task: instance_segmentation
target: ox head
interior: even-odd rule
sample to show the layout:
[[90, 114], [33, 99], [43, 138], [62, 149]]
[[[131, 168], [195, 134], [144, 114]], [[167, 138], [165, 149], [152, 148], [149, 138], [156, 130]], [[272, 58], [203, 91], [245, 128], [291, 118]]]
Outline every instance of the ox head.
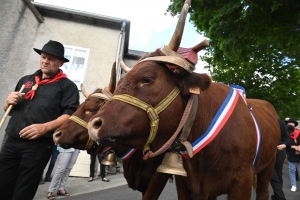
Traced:
[[[187, 0], [184, 5], [174, 34], [168, 45], [152, 53], [146, 55], [137, 62], [137, 63], [119, 82], [113, 97], [105, 105], [88, 123], [89, 134], [91, 138], [101, 144], [109, 138], [114, 138], [117, 144], [131, 148], [143, 148], [144, 153], [150, 149], [157, 149], [165, 143], [175, 131], [180, 120], [190, 95], [190, 91], [203, 91], [209, 87], [211, 80], [209, 75], [193, 73], [194, 63], [190, 60], [184, 58], [176, 52], [179, 48], [184, 26], [186, 15], [191, 1]], [[208, 43], [206, 41], [192, 48], [193, 51], [201, 50]]]
[[88, 94], [85, 90], [81, 84], [81, 90], [86, 99], [77, 109], [69, 119], [68, 121], [64, 123], [61, 127], [56, 130], [53, 136], [54, 142], [64, 148], [68, 148], [72, 147], [77, 149], [86, 150], [92, 154], [97, 154], [98, 152], [103, 150], [103, 148], [97, 146], [88, 136], [87, 123], [90, 119], [93, 116], [97, 113], [108, 99], [111, 98], [113, 92], [114, 92], [116, 84], [116, 67], [114, 62], [112, 67], [111, 76], [109, 86], [103, 89], [96, 89], [92, 94]]

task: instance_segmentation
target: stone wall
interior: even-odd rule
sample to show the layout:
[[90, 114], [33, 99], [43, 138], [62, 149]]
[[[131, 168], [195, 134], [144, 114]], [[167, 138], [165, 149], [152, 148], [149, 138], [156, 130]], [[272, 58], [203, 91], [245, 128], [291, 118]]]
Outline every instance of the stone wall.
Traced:
[[[16, 0], [12, 1], [7, 0], [1, 1], [0, 12], [0, 33], [0, 86], [1, 90], [0, 97], [0, 107], [1, 105], [0, 113], [1, 119], [4, 114], [2, 107], [4, 104], [8, 94], [14, 91], [15, 86], [18, 79], [25, 74], [30, 54], [32, 50], [32, 46], [39, 26], [39, 23], [26, 4], [23, 0]], [[4, 133], [5, 128], [9, 119], [9, 117], [5, 122], [0, 131], [0, 144], [2, 144]]]

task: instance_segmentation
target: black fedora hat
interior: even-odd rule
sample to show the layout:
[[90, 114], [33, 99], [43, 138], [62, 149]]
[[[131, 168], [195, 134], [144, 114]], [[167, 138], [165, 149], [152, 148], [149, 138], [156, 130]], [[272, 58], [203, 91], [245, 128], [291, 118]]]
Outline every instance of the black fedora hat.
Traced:
[[69, 62], [69, 60], [65, 58], [64, 57], [64, 46], [60, 43], [59, 42], [50, 40], [49, 42], [45, 44], [41, 50], [34, 48], [33, 47], [34, 51], [35, 51], [39, 54], [41, 54], [43, 52], [49, 54], [54, 55], [64, 60], [64, 62]]
[[295, 126], [298, 126], [298, 122], [292, 118], [286, 118], [284, 122], [287, 123], [289, 123], [290, 122], [295, 124]]

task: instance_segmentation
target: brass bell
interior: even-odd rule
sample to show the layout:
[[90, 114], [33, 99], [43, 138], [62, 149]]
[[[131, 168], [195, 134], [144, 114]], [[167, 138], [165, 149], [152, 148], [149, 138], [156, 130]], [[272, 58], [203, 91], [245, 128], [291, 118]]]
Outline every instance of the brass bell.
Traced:
[[116, 166], [117, 164], [116, 156], [114, 152], [108, 152], [105, 157], [101, 163], [101, 164], [106, 165], [112, 166]]
[[182, 157], [179, 153], [171, 152], [167, 152], [165, 155], [161, 165], [157, 168], [157, 172], [159, 172], [171, 174], [185, 176], [187, 176], [187, 173], [183, 167], [183, 164]]

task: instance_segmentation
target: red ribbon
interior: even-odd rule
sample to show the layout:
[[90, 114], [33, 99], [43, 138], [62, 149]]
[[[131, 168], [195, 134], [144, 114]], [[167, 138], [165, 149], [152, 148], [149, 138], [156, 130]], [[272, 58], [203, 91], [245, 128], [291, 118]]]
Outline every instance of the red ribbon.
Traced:
[[290, 134], [290, 138], [294, 139], [298, 139], [297, 138], [299, 135], [299, 130], [298, 130], [295, 128], [294, 132], [291, 136]]
[[41, 81], [40, 82], [40, 78], [37, 74], [35, 77], [35, 81], [36, 83], [32, 88], [32, 90], [28, 91], [26, 95], [25, 94], [25, 99], [28, 100], [30, 98], [32, 100], [35, 94], [36, 89], [37, 91], [38, 86], [45, 84], [51, 83], [61, 80], [59, 79], [67, 78], [66, 74], [64, 74], [60, 69], [60, 72], [54, 77], [50, 79], [45, 79]]

